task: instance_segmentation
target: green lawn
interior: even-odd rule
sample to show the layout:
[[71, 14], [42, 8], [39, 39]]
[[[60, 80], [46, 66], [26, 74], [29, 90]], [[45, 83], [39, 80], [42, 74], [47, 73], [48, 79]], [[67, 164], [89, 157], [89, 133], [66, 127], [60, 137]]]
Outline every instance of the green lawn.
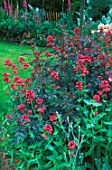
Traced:
[[[4, 87], [5, 87], [3, 82], [2, 80], [2, 76], [3, 72], [7, 72], [10, 70], [6, 70], [4, 66], [4, 62], [6, 59], [10, 59], [12, 63], [16, 64], [20, 55], [26, 52], [27, 52], [31, 54], [32, 54], [32, 52], [29, 46], [23, 45], [25, 46], [21, 46], [18, 44], [9, 44], [5, 42], [0, 42], [0, 83], [1, 81], [0, 86], [0, 90], [1, 88], [0, 95], [0, 113], [5, 112], [7, 111], [7, 107], [8, 105], [7, 101], [8, 99], [8, 95], [5, 94]], [[25, 56], [26, 60], [28, 60], [33, 57], [30, 55], [26, 56], [28, 55]]]

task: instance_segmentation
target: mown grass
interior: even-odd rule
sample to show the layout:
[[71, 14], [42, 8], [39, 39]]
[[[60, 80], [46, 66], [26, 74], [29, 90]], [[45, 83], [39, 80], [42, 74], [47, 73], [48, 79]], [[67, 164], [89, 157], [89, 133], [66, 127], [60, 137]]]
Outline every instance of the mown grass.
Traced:
[[[29, 46], [25, 45], [21, 46], [18, 44], [9, 44], [5, 42], [0, 42], [0, 113], [2, 113], [7, 111], [9, 106], [8, 102], [7, 102], [9, 98], [8, 95], [5, 94], [5, 92], [4, 87], [5, 89], [4, 83], [2, 79], [2, 74], [5, 72], [11, 72], [11, 70], [6, 70], [4, 65], [4, 61], [7, 59], [10, 59], [12, 63], [16, 64], [18, 63], [18, 59], [23, 53], [27, 53], [32, 54], [32, 52]], [[27, 61], [29, 60], [32, 59], [32, 55], [25, 55], [26, 62]], [[23, 73], [24, 72], [20, 73], [23, 74]]]

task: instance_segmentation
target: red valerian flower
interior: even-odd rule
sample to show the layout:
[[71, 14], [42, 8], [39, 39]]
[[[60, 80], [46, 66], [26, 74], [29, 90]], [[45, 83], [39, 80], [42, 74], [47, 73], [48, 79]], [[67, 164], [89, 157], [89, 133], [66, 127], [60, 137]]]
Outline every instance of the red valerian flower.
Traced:
[[24, 60], [24, 57], [22, 56], [19, 57], [19, 61], [21, 64]]
[[11, 114], [8, 114], [4, 117], [7, 118], [11, 118], [12, 117]]
[[12, 62], [11, 61], [7, 59], [8, 60], [5, 60], [4, 64], [10, 66], [12, 66]]
[[4, 77], [6, 78], [3, 78], [4, 82], [10, 83], [10, 79], [8, 77]]
[[33, 113], [32, 110], [28, 110], [28, 114], [32, 114]]
[[58, 74], [59, 73], [55, 71], [51, 73], [51, 75], [55, 80], [59, 80]]
[[2, 76], [5, 77], [11, 76], [11, 74], [5, 72], [5, 74], [4, 72]]
[[31, 122], [31, 120], [30, 120], [28, 115], [24, 114], [22, 117], [23, 121], [24, 120], [22, 124], [26, 124], [26, 122]]
[[57, 86], [56, 88], [57, 90], [60, 89], [60, 86]]
[[47, 138], [47, 135], [46, 136], [45, 134], [41, 136], [45, 139]]
[[74, 32], [75, 34], [79, 34], [80, 32], [79, 28], [74, 28]]
[[35, 94], [33, 90], [29, 89], [30, 90], [26, 90], [26, 98], [29, 99], [33, 100], [35, 98]]
[[76, 86], [75, 87], [80, 90], [82, 90], [83, 86], [83, 83], [81, 82], [76, 82]]
[[20, 104], [19, 106], [18, 104], [18, 108], [21, 112], [25, 112], [25, 105], [24, 104]]
[[43, 99], [39, 98], [37, 100], [36, 98], [36, 103], [39, 105], [43, 103]]
[[21, 161], [19, 160], [15, 160], [15, 163], [19, 163]]
[[18, 82], [16, 81], [20, 80], [20, 77], [18, 76], [16, 76], [13, 78], [14, 82]]
[[23, 64], [25, 70], [26, 69], [29, 67], [29, 64], [26, 62], [21, 63]]
[[14, 70], [13, 68], [13, 73], [16, 74], [18, 74], [17, 70]]
[[52, 53], [47, 52], [46, 51], [45, 56], [49, 56], [49, 57], [53, 55]]
[[76, 144], [74, 141], [70, 141], [68, 144], [68, 149], [70, 150], [74, 150], [74, 147], [75, 149], [77, 145]]
[[98, 101], [96, 102], [101, 103], [100, 100], [100, 96], [98, 95], [94, 95], [93, 100]]
[[37, 112], [44, 113], [45, 109], [45, 106], [43, 106], [37, 110], [39, 111]]
[[52, 134], [53, 133], [53, 129], [51, 125], [50, 124], [46, 124], [48, 125], [45, 125], [43, 129], [44, 131], [48, 131], [49, 134]]
[[55, 115], [51, 115], [49, 119], [52, 123], [53, 122], [56, 120], [56, 116]]

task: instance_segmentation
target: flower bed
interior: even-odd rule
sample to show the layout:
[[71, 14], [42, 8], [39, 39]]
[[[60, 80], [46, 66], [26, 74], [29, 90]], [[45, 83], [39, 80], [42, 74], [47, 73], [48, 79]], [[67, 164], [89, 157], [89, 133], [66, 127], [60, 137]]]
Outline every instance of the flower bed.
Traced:
[[[47, 52], [39, 51], [35, 48], [32, 49], [35, 57], [31, 63], [26, 63], [23, 56], [18, 59], [19, 67], [15, 66], [9, 59], [4, 62], [7, 69], [12, 69], [13, 74], [9, 74], [8, 71], [3, 74], [3, 80], [10, 90], [11, 100], [11, 107], [9, 111], [6, 115], [2, 127], [2, 132], [6, 132], [7, 138], [2, 135], [3, 146], [6, 145], [5, 149], [8, 154], [11, 155], [11, 161], [16, 163], [15, 164], [16, 169], [34, 170], [39, 169], [51, 170], [63, 169], [67, 170], [86, 169], [105, 169], [105, 167], [111, 168], [112, 156], [111, 157], [112, 145], [112, 131], [111, 127], [112, 123], [111, 121], [112, 117], [112, 57], [111, 50], [112, 46], [111, 39], [111, 32], [107, 32], [105, 35], [99, 34], [95, 35], [82, 37], [79, 36], [80, 32], [78, 28], [74, 28], [72, 35], [68, 35], [63, 25], [62, 28], [62, 36], [49, 35], [47, 39], [47, 46], [51, 47], [51, 52]], [[18, 72], [29, 68], [31, 72], [31, 77], [20, 77]]]

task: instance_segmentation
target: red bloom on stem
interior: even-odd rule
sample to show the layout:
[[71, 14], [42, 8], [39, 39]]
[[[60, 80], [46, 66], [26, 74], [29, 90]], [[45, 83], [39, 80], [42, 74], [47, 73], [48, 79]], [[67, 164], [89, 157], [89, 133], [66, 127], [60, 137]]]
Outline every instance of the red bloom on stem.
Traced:
[[15, 163], [19, 163], [21, 161], [19, 160], [15, 160]]
[[74, 32], [75, 34], [79, 34], [80, 32], [79, 28], [74, 28]]
[[36, 103], [39, 105], [43, 103], [43, 99], [39, 98], [37, 100], [36, 98]]
[[28, 115], [24, 114], [22, 117], [23, 121], [24, 119], [23, 124], [25, 124], [27, 122], [31, 122], [31, 120], [30, 120]]
[[98, 95], [94, 95], [93, 100], [94, 100], [99, 103], [101, 103], [100, 100], [100, 96]]
[[51, 75], [55, 80], [59, 80], [58, 73], [55, 71], [51, 73]]
[[50, 124], [46, 124], [48, 125], [45, 125], [43, 129], [44, 131], [48, 131], [49, 134], [52, 134], [53, 133], [53, 129], [51, 125]]
[[12, 66], [12, 62], [11, 61], [7, 59], [8, 60], [5, 60], [4, 64], [10, 66]]
[[20, 104], [19, 106], [18, 104], [18, 108], [21, 112], [25, 112], [25, 105], [24, 104]]
[[70, 141], [68, 144], [68, 149], [70, 150], [74, 150], [74, 147], [75, 149], [77, 145], [76, 144], [74, 141]]
[[24, 60], [24, 57], [22, 56], [19, 57], [19, 61], [21, 64]]
[[45, 109], [45, 106], [43, 106], [37, 110], [39, 111], [37, 112], [44, 113]]
[[49, 119], [52, 123], [53, 122], [56, 120], [56, 116], [55, 115], [51, 115]]
[[49, 57], [53, 55], [52, 53], [47, 52], [46, 51], [45, 56], [49, 56]]
[[81, 82], [76, 82], [76, 86], [75, 87], [80, 90], [82, 90], [83, 86], [83, 83]]
[[6, 78], [3, 78], [4, 82], [10, 83], [10, 79], [8, 77], [4, 77]]
[[32, 114], [33, 113], [32, 110], [28, 110], [28, 114]]
[[10, 115], [12, 114], [8, 114], [4, 117], [9, 118], [13, 117]]
[[11, 74], [5, 72], [5, 74], [4, 72], [2, 76], [5, 77], [11, 76]]
[[26, 98], [29, 99], [33, 100], [35, 98], [35, 94], [33, 90], [29, 89], [30, 90], [26, 90]]

